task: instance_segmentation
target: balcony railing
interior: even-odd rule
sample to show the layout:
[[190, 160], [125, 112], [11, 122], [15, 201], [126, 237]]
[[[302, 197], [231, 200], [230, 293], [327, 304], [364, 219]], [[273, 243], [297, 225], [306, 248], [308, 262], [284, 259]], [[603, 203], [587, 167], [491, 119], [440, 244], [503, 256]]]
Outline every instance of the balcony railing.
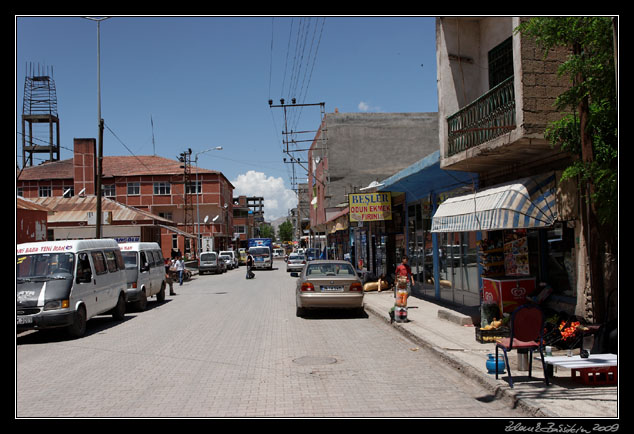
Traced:
[[479, 145], [503, 134], [515, 128], [515, 104], [513, 75], [447, 119], [448, 125], [448, 157], [465, 150]]

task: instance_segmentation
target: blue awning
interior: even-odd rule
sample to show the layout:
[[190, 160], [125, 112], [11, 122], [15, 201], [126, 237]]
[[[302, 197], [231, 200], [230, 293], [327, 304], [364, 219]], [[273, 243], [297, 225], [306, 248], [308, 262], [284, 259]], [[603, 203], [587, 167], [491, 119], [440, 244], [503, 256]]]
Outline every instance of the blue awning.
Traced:
[[447, 170], [440, 168], [440, 152], [436, 151], [390, 177], [380, 181], [381, 186], [376, 191], [381, 191], [402, 192], [406, 193], [406, 202], [412, 202], [428, 196], [432, 191], [439, 192], [444, 192], [460, 186], [471, 185], [477, 180], [477, 173]]
[[439, 206], [433, 217], [431, 232], [457, 232], [546, 227], [551, 226], [557, 219], [556, 202], [556, 186], [554, 173], [522, 179], [488, 188], [481, 191], [448, 199]]

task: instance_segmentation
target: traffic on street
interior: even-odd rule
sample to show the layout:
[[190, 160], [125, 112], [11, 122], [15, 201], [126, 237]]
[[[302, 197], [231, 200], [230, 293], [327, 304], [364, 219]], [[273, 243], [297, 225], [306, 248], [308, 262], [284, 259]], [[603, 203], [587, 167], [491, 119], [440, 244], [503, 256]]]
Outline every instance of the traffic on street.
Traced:
[[106, 315], [98, 315], [87, 321], [82, 338], [72, 338], [62, 329], [20, 331], [16, 338], [16, 417], [167, 417], [242, 418], [272, 417], [293, 418], [316, 417], [523, 417], [521, 411], [491, 397], [489, 392], [456, 370], [440, 362], [435, 355], [415, 345], [365, 309], [310, 309], [296, 316], [296, 273], [288, 273], [283, 258], [275, 258], [272, 269], [256, 269], [254, 279], [245, 279], [246, 267], [242, 266], [221, 274], [201, 275], [196, 272], [181, 286], [175, 283], [176, 295], [168, 295], [161, 301], [154, 297], [148, 300], [144, 310], [130, 308], [119, 322]]

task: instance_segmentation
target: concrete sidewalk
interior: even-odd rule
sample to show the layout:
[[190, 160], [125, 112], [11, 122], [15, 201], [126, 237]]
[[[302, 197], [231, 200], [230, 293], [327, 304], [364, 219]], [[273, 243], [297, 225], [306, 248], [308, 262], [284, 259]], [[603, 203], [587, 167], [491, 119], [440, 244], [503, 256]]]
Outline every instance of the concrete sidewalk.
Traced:
[[[539, 353], [535, 353], [532, 369], [532, 378], [528, 376], [528, 371], [517, 371], [517, 351], [510, 351], [509, 356], [514, 383], [514, 389], [510, 388], [507, 374], [501, 374], [497, 381], [494, 374], [487, 374], [486, 361], [490, 353], [495, 354], [495, 343], [479, 343], [475, 337], [475, 330], [471, 316], [460, 313], [459, 309], [447, 307], [416, 296], [409, 296], [408, 301], [408, 322], [400, 323], [395, 322], [391, 325], [419, 345], [436, 353], [441, 359], [466, 375], [476, 379], [489, 390], [494, 398], [508, 400], [511, 405], [520, 407], [535, 417], [561, 418], [618, 418], [618, 387], [614, 385], [587, 386], [572, 380], [570, 370], [560, 368], [555, 371], [548, 387], [545, 382]], [[377, 316], [390, 323], [389, 311], [394, 305], [393, 291], [365, 292], [364, 300], [366, 312]]]

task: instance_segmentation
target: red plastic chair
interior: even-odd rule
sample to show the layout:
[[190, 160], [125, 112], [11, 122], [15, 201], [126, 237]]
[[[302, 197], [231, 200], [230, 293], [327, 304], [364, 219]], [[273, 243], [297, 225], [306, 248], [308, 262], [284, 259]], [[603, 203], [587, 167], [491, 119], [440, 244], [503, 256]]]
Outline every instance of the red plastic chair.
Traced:
[[531, 378], [533, 353], [534, 350], [539, 350], [545, 377], [546, 385], [549, 385], [546, 366], [544, 362], [543, 345], [544, 316], [543, 311], [536, 305], [530, 304], [526, 304], [519, 307], [511, 314], [510, 325], [510, 337], [499, 339], [496, 343], [496, 379], [498, 379], [498, 349], [502, 349], [504, 354], [505, 364], [508, 372], [510, 387], [513, 388], [513, 381], [508, 360], [508, 351], [515, 350], [529, 351], [529, 376]]

